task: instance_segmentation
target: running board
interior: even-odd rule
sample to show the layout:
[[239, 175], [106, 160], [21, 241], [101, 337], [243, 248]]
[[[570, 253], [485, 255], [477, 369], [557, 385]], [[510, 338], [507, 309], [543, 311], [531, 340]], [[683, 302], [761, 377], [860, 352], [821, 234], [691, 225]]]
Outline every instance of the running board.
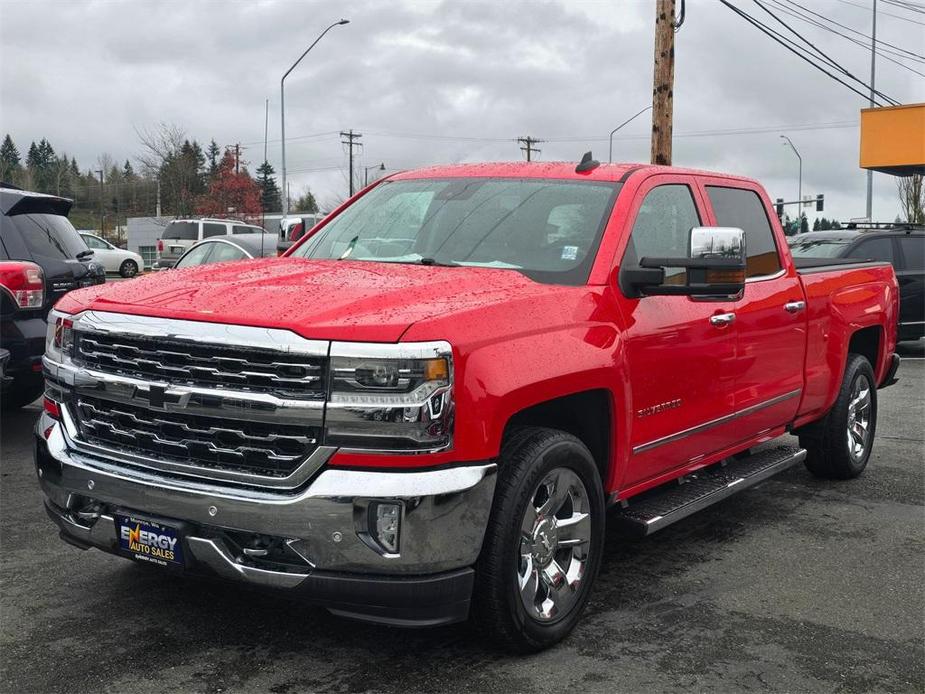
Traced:
[[648, 535], [770, 477], [803, 461], [806, 457], [806, 450], [791, 446], [777, 446], [737, 459], [728, 459], [728, 464], [717, 464], [682, 478], [681, 483], [673, 482], [630, 499], [625, 507], [615, 513], [616, 519], [629, 532], [638, 536]]

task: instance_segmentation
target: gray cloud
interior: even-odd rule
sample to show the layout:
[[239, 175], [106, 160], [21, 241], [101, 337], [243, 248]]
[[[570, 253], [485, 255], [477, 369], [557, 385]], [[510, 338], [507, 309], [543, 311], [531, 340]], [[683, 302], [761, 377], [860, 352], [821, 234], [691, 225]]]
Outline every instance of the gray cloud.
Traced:
[[[263, 157], [264, 99], [270, 98], [269, 158], [279, 171], [279, 76], [326, 24], [346, 15], [352, 24], [334, 29], [287, 80], [287, 158], [294, 192], [309, 184], [323, 201], [344, 192], [346, 156], [335, 132], [349, 127], [364, 133], [361, 165], [385, 162], [389, 170], [442, 162], [520, 159], [515, 137], [526, 134], [545, 139], [541, 159], [577, 159], [587, 148], [606, 158], [608, 130], [651, 101], [653, 6], [652, 1], [479, 2], [77, 2], [67, 2], [5, 2], [0, 5], [0, 131], [9, 131], [22, 149], [43, 136], [88, 168], [103, 151], [122, 161], [139, 150], [135, 129], [163, 121], [178, 123], [200, 141], [246, 142], [245, 156], [255, 167]], [[778, 132], [717, 136], [686, 136], [700, 131], [856, 121], [865, 101], [802, 63], [713, 0], [688, 0], [688, 20], [677, 36], [675, 103], [675, 164], [736, 172], [762, 179], [773, 196], [796, 196], [796, 161], [781, 143]], [[827, 214], [845, 218], [864, 214], [864, 175], [857, 167], [858, 131], [853, 127], [789, 132], [804, 157], [804, 193], [826, 192]], [[869, 72], [869, 52], [844, 40], [786, 18], [861, 78]], [[877, 87], [904, 103], [925, 100], [925, 79], [881, 60]], [[649, 119], [644, 115], [621, 132], [614, 145], [617, 160], [647, 161]], [[925, 27], [882, 15], [879, 28], [883, 39], [922, 54]], [[836, 0], [805, 0], [804, 4], [862, 32], [869, 31], [869, 12]], [[893, 179], [877, 176], [875, 216], [891, 220], [898, 210]], [[750, 12], [760, 12], [750, 2], [735, 0]]]

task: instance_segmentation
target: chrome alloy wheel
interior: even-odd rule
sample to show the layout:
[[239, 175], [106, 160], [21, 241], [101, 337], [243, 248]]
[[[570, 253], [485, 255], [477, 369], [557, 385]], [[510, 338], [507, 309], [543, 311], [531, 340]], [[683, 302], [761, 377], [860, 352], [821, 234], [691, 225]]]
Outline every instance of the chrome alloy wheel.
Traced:
[[867, 377], [862, 374], [857, 377], [852, 388], [848, 406], [847, 437], [848, 450], [852, 460], [861, 460], [866, 453], [869, 443], [872, 408], [871, 397], [871, 385]]
[[566, 468], [555, 468], [545, 475], [533, 492], [522, 517], [517, 576], [517, 587], [524, 606], [530, 616], [540, 621], [550, 621], [568, 613], [577, 601], [587, 567], [591, 528], [590, 506], [585, 485], [576, 473]]

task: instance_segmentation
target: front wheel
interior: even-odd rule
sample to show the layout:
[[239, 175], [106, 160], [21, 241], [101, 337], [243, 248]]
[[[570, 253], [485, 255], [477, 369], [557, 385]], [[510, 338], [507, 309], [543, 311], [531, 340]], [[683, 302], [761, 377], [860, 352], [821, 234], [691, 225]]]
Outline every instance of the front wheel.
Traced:
[[877, 419], [877, 392], [873, 370], [867, 358], [857, 354], [849, 354], [842, 383], [834, 405], [824, 419], [799, 433], [800, 445], [807, 449], [806, 467], [816, 476], [833, 479], [850, 479], [859, 476], [865, 468], [870, 457], [875, 436]]
[[499, 644], [519, 652], [539, 651], [565, 638], [576, 625], [585, 606], [601, 560], [604, 531], [604, 500], [599, 472], [587, 447], [572, 435], [556, 430], [525, 426], [512, 432], [505, 442], [499, 462], [499, 478], [482, 552], [477, 566], [473, 616], [478, 625]]
[[134, 260], [128, 259], [123, 261], [120, 267], [119, 274], [125, 278], [131, 278], [138, 274], [138, 264]]

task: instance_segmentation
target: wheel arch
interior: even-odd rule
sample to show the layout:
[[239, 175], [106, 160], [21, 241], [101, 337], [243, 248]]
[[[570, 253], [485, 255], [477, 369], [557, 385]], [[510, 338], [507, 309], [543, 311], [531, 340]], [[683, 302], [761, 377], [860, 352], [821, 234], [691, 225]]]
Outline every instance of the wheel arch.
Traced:
[[615, 433], [614, 401], [612, 393], [604, 388], [596, 388], [562, 395], [529, 405], [511, 414], [504, 426], [502, 440], [507, 438], [513, 428], [525, 426], [542, 426], [567, 432], [579, 439], [589, 450], [596, 464], [605, 490], [612, 486]]

